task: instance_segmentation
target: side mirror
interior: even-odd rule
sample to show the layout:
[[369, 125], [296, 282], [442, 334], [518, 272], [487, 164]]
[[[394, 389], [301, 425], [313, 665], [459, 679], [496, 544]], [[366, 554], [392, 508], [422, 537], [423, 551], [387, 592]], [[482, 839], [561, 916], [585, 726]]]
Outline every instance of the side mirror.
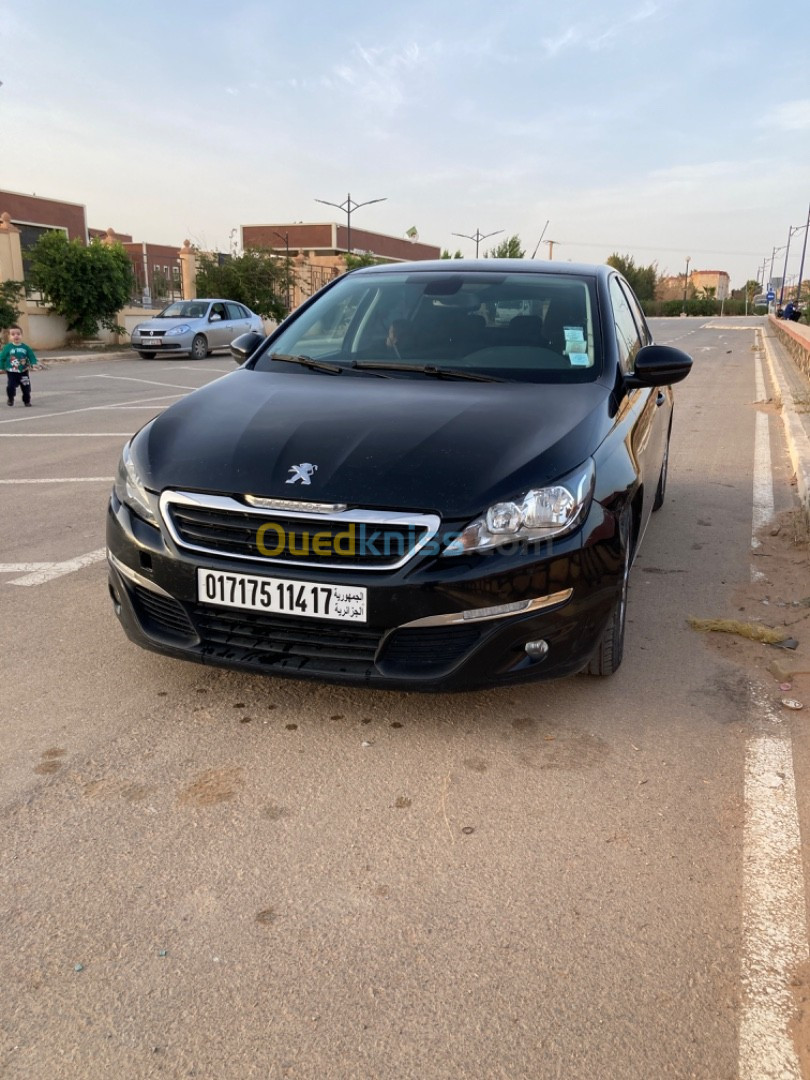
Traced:
[[214, 313], [210, 316], [209, 321], [212, 322], [217, 321], [221, 321], [222, 317], [219, 313]]
[[230, 345], [230, 351], [233, 358], [237, 363], [242, 364], [248, 359], [265, 340], [264, 335], [256, 332], [249, 332], [241, 335], [234, 339]]
[[629, 388], [665, 386], [679, 382], [686, 378], [692, 367], [692, 358], [684, 352], [673, 347], [661, 345], [648, 345], [640, 349], [636, 356], [633, 372], [625, 376], [624, 383]]

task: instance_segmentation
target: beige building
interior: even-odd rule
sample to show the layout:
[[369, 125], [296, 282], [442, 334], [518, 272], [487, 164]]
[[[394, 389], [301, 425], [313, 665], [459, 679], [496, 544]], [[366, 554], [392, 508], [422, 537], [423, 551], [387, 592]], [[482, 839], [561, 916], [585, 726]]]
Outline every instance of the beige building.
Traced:
[[713, 290], [714, 299], [723, 300], [728, 298], [730, 294], [730, 278], [727, 272], [720, 270], [694, 270], [690, 275], [690, 285], [694, 287], [695, 293], [700, 296], [706, 289]]

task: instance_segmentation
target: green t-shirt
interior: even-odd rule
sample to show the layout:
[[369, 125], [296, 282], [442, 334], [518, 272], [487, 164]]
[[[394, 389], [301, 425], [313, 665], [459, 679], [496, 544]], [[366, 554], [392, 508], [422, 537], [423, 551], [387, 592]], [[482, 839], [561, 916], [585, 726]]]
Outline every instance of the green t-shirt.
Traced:
[[0, 370], [14, 372], [19, 372], [37, 364], [38, 360], [31, 348], [23, 343], [16, 345], [9, 343], [0, 351]]

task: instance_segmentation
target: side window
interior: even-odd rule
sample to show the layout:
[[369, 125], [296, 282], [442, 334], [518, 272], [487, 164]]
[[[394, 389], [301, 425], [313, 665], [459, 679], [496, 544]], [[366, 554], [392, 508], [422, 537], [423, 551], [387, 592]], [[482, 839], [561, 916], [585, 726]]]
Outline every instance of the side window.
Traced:
[[212, 306], [211, 313], [209, 317], [209, 322], [211, 317], [211, 316], [218, 315], [222, 319], [226, 319], [226, 314], [224, 306], [222, 303], [217, 303]]
[[620, 286], [617, 278], [611, 277], [609, 286], [612, 304], [620, 368], [625, 373], [632, 370], [635, 356], [641, 347], [641, 343], [631, 309], [624, 293]]
[[640, 305], [635, 295], [626, 283], [622, 282], [620, 286], [626, 297], [631, 310], [634, 316], [641, 340], [642, 345], [647, 345], [652, 343], [652, 336], [647, 325], [646, 320]]
[[233, 320], [240, 320], [244, 319], [243, 309], [237, 303], [227, 303], [228, 317]]

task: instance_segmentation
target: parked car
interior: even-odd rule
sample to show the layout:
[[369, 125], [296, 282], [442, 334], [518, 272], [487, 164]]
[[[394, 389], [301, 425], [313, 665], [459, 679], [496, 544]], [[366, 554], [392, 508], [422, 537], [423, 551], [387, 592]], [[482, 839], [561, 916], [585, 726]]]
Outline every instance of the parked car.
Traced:
[[656, 345], [629, 284], [611, 267], [489, 259], [376, 266], [354, 271], [327, 285], [268, 338], [249, 334], [232, 345], [240, 369], [192, 393], [148, 423], [124, 448], [109, 506], [107, 526], [110, 595], [125, 632], [139, 645], [175, 657], [252, 671], [389, 688], [453, 689], [588, 672], [609, 676], [622, 660], [630, 569], [651, 515], [665, 500], [673, 408], [672, 384], [686, 377], [693, 361], [678, 349]]
[[193, 299], [173, 302], [156, 316], [137, 325], [131, 334], [131, 345], [144, 359], [151, 359], [157, 355], [176, 356], [189, 354], [196, 359], [202, 359], [215, 350], [228, 348], [235, 338], [247, 332], [263, 333], [262, 319], [245, 306], [230, 300], [214, 299]]

